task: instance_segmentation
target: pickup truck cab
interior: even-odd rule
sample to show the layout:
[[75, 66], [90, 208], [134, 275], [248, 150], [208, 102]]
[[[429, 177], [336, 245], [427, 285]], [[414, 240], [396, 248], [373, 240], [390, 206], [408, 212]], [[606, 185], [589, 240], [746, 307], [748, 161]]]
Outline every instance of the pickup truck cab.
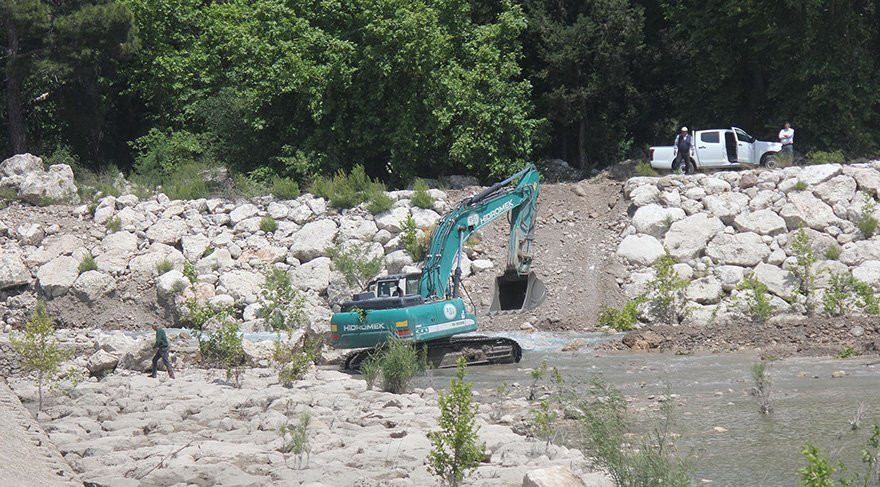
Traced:
[[[770, 168], [776, 167], [780, 163], [779, 153], [783, 147], [779, 142], [773, 142], [759, 141], [741, 129], [734, 127], [727, 129], [711, 129], [694, 131], [690, 157], [697, 169], [718, 169], [743, 167], [760, 165]], [[684, 172], [685, 167], [679, 167], [675, 160], [676, 150], [673, 146], [657, 146], [650, 148], [650, 163], [653, 168]]]

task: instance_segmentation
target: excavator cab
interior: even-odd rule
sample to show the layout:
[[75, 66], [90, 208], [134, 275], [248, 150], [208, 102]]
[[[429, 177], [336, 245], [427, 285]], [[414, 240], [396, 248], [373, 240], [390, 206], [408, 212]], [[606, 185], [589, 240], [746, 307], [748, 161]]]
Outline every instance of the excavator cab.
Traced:
[[509, 268], [503, 275], [496, 277], [493, 301], [489, 310], [489, 314], [523, 312], [537, 308], [544, 300], [546, 296], [546, 287], [533, 271], [523, 276], [514, 270]]

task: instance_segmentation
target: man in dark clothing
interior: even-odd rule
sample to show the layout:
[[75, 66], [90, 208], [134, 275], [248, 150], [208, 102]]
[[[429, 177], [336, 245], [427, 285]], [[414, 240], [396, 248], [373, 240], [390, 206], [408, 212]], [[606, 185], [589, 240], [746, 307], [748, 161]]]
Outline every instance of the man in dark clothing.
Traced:
[[168, 374], [170, 378], [174, 379], [175, 378], [169, 357], [169, 346], [167, 336], [165, 330], [158, 324], [154, 324], [153, 328], [156, 332], [154, 346], [157, 350], [152, 360], [152, 370], [151, 377], [157, 377], [157, 365], [160, 358], [161, 358]]
[[677, 152], [676, 159], [678, 169], [679, 168], [684, 168], [686, 174], [693, 174], [696, 170], [695, 166], [690, 157], [690, 151], [692, 144], [692, 137], [689, 133], [687, 127], [682, 127], [680, 134], [676, 136], [674, 145]]

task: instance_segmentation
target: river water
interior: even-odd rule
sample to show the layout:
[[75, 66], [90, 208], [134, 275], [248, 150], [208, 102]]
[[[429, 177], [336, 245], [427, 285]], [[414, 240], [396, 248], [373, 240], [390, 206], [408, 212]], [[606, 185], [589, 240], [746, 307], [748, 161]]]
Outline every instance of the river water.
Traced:
[[[880, 365], [870, 365], [877, 357], [847, 359], [800, 357], [774, 361], [768, 369], [772, 383], [773, 414], [759, 415], [756, 399], [749, 394], [752, 383], [750, 368], [758, 358], [754, 353], [680, 355], [595, 352], [588, 347], [576, 352], [559, 352], [562, 345], [577, 337], [593, 344], [619, 337], [604, 335], [508, 334], [524, 346], [522, 363], [472, 368], [467, 376], [484, 398], [490, 396], [499, 384], [517, 382], [524, 386], [530, 385], [529, 369], [540, 365], [544, 360], [561, 371], [568, 384], [583, 382], [598, 374], [618, 388], [637, 405], [653, 404], [660, 395], [676, 394], [673, 431], [682, 435], [677, 441], [678, 452], [688, 456], [694, 467], [696, 484], [719, 486], [793, 486], [798, 480], [798, 469], [804, 465], [801, 449], [806, 442], [812, 442], [835, 461], [842, 460], [854, 471], [862, 472], [860, 451], [869, 434], [870, 423], [880, 421]], [[861, 402], [866, 408], [861, 430], [853, 432], [848, 424]], [[442, 387], [455, 372], [447, 369], [432, 372], [434, 382]], [[651, 413], [638, 413], [633, 415], [637, 423]], [[846, 377], [831, 378], [834, 371], [846, 371]]]

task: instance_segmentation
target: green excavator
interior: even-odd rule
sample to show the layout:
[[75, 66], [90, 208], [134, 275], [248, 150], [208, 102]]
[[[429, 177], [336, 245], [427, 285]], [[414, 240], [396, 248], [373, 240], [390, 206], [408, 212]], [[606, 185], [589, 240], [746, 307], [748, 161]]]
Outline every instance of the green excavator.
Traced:
[[475, 332], [478, 328], [475, 312], [469, 311], [460, 295], [462, 274], [461, 265], [464, 244], [470, 235], [504, 215], [509, 215], [510, 230], [508, 262], [504, 273], [496, 278], [490, 314], [518, 312], [534, 309], [543, 302], [546, 292], [545, 286], [531, 270], [539, 180], [539, 173], [531, 164], [510, 177], [461, 202], [441, 219], [431, 235], [425, 258], [419, 273], [397, 274], [377, 277], [368, 283], [367, 289], [341, 304], [341, 310], [331, 317], [331, 345], [343, 349], [361, 349], [347, 355], [341, 365], [346, 369], [359, 369], [360, 363], [392, 340], [405, 340], [423, 348], [429, 363], [436, 368], [454, 367], [459, 357], [465, 357], [468, 365], [477, 365], [518, 362], [523, 354], [518, 342], [507, 338], [460, 334]]

